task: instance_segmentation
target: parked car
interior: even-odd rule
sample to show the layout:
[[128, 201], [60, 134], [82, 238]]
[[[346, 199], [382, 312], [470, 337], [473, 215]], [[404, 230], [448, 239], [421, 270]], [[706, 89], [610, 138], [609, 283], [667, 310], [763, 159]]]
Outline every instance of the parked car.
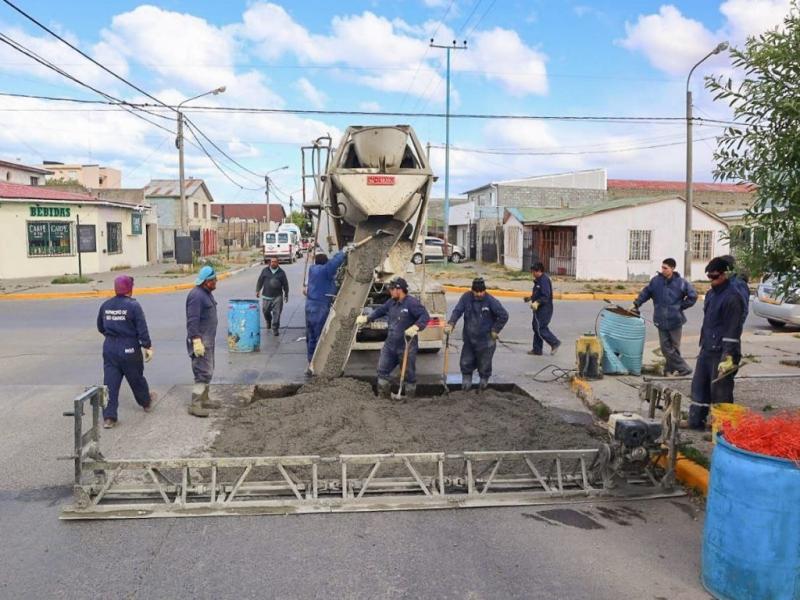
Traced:
[[[424, 255], [425, 262], [444, 261], [445, 254], [444, 251], [445, 242], [440, 238], [428, 236], [424, 238], [424, 251], [423, 248], [423, 242], [418, 242], [416, 251], [412, 257], [413, 264], [422, 264]], [[448, 261], [455, 263], [459, 263], [467, 256], [464, 248], [456, 244], [447, 243]]]
[[293, 263], [296, 257], [298, 251], [298, 247], [293, 241], [295, 237], [293, 233], [284, 231], [285, 232], [263, 232], [263, 250], [265, 259], [274, 257], [281, 261]]
[[769, 277], [759, 284], [756, 294], [752, 302], [752, 312], [756, 315], [766, 319], [770, 325], [776, 328], [784, 328], [787, 324], [800, 326], [800, 289], [792, 288], [787, 294], [782, 294], [779, 279], [775, 277]]

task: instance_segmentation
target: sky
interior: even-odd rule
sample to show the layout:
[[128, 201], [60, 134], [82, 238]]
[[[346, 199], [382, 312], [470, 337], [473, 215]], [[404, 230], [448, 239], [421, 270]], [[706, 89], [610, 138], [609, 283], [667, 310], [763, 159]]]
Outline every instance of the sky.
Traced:
[[[451, 51], [450, 196], [490, 182], [580, 169], [607, 168], [609, 178], [683, 179], [685, 175], [685, 89], [688, 70], [723, 40], [740, 47], [747, 37], [780, 25], [791, 0], [685, 0], [667, 3], [644, 0], [458, 0], [266, 1], [169, 0], [151, 4], [125, 0], [13, 0], [19, 7], [108, 68], [165, 104], [174, 104], [223, 85], [227, 91], [185, 104], [185, 114], [208, 139], [200, 137], [216, 166], [187, 132], [186, 175], [205, 179], [216, 202], [264, 202], [264, 174], [271, 171], [273, 201], [301, 203], [301, 146], [327, 133], [336, 141], [348, 125], [410, 123], [423, 144], [431, 144], [431, 163], [439, 179], [433, 192], [443, 195], [445, 118], [418, 114], [445, 112], [445, 51], [428, 47], [431, 37], [440, 45], [466, 41], [467, 49]], [[0, 159], [39, 165], [44, 160], [112, 166], [122, 170], [123, 187], [141, 187], [153, 178], [178, 179], [174, 111], [154, 109], [144, 120], [112, 106], [78, 104], [0, 95]], [[96, 90], [92, 91], [40, 65], [8, 46], [0, 43], [0, 93], [100, 100], [98, 91], [129, 102], [151, 102], [145, 95], [106, 72], [1, 2], [0, 32]], [[696, 117], [727, 119], [731, 113], [702, 87], [705, 75], [731, 75], [730, 59], [725, 52], [704, 62], [691, 79]], [[712, 181], [714, 139], [721, 127], [697, 126], [694, 133], [695, 181]], [[202, 106], [416, 113], [401, 117], [314, 114], [214, 113], [197, 109]], [[530, 119], [465, 119], [462, 115], [678, 117], [674, 122], [619, 123]], [[219, 153], [208, 138], [238, 164]]]

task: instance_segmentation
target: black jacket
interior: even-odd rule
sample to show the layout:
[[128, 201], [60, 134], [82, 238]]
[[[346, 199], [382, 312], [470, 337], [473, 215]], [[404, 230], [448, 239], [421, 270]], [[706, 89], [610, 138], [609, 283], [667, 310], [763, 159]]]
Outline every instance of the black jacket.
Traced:
[[282, 294], [287, 300], [289, 293], [289, 284], [284, 270], [280, 267], [273, 273], [268, 265], [262, 271], [258, 279], [256, 289], [256, 293], [260, 292], [263, 297], [268, 298], [279, 298]]

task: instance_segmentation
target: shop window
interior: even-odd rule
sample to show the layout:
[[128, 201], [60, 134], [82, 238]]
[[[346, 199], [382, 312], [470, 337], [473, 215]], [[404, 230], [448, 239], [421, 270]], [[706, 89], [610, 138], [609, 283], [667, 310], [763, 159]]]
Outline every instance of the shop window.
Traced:
[[633, 261], [650, 261], [651, 230], [629, 230], [629, 247], [628, 260]]
[[28, 253], [29, 257], [50, 256], [63, 256], [73, 254], [72, 239], [72, 226], [70, 222], [57, 222], [38, 221], [27, 223]]
[[109, 222], [107, 225], [107, 250], [108, 254], [118, 254], [122, 252], [122, 223], [113, 223]]
[[693, 259], [706, 261], [711, 260], [712, 256], [713, 240], [713, 231], [707, 230], [692, 230], [692, 255]]
[[198, 218], [199, 216], [199, 205], [196, 201], [193, 205], [193, 214], [194, 218]]

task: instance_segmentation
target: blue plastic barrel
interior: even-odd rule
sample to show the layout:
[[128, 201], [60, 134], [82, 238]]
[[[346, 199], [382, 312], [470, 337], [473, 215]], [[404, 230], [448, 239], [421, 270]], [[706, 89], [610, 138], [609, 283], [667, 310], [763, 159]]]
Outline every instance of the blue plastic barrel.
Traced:
[[717, 598], [728, 600], [795, 600], [800, 598], [800, 469], [792, 461], [775, 458], [738, 449], [719, 436], [712, 457], [709, 490], [707, 501], [702, 556], [702, 581], [707, 590]]
[[228, 342], [229, 350], [235, 352], [251, 352], [260, 350], [260, 318], [259, 301], [255, 299], [230, 299], [228, 309]]
[[607, 374], [627, 374], [640, 375], [645, 338], [645, 322], [641, 317], [625, 314], [618, 310], [612, 309], [605, 309], [600, 314], [598, 330], [598, 335], [603, 346], [603, 372]]

